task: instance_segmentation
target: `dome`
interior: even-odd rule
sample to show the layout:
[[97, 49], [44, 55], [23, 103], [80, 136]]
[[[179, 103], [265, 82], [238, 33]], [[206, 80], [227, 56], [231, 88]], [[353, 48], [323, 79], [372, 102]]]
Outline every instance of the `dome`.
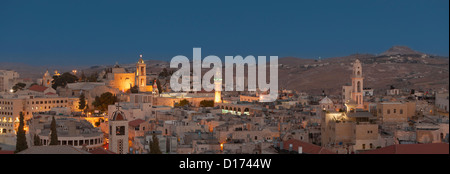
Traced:
[[144, 62], [144, 60], [142, 58], [142, 54], [141, 54], [139, 59], [138, 62], [138, 63], [143, 64]]
[[333, 101], [329, 98], [326, 96], [326, 97], [322, 99], [319, 103], [322, 104], [333, 104]]
[[125, 114], [121, 111], [120, 110], [116, 110], [112, 115], [111, 120], [114, 121], [122, 121], [126, 120]]

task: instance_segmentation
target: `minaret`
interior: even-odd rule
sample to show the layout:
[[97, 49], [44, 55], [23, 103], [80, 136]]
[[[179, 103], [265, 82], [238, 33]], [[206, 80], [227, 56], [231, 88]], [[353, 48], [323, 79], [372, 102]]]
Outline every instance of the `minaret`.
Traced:
[[142, 54], [141, 53], [140, 58], [136, 65], [136, 85], [138, 86], [139, 90], [139, 92], [146, 92], [146, 65], [143, 60], [142, 58]]
[[41, 85], [49, 88], [50, 87], [52, 86], [53, 77], [49, 74], [48, 70], [47, 70], [43, 77], [42, 82], [42, 84]]
[[115, 153], [120, 154], [126, 154], [129, 152], [128, 133], [128, 122], [125, 116], [124, 112], [120, 111], [120, 107], [117, 103], [116, 108], [116, 109], [110, 117], [108, 123], [109, 121], [109, 134], [110, 132], [109, 139], [109, 150]]
[[357, 58], [355, 62], [353, 65], [352, 85], [352, 89], [351, 94], [352, 100], [356, 102], [356, 108], [364, 109], [363, 100], [363, 84], [362, 67], [360, 62]]
[[219, 68], [216, 73], [216, 75], [220, 78], [214, 78], [215, 92], [215, 97], [214, 102], [217, 103], [222, 103], [221, 94], [222, 85], [221, 72], [220, 73], [221, 69], [221, 67], [219, 71]]

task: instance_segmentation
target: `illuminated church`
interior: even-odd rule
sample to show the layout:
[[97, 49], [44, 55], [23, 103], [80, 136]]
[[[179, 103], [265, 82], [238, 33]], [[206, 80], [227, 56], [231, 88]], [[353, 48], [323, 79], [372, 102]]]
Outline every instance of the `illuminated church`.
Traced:
[[134, 73], [130, 73], [125, 70], [125, 68], [121, 67], [116, 63], [116, 64], [110, 71], [107, 75], [107, 79], [109, 83], [109, 86], [116, 88], [123, 92], [126, 92], [132, 88], [132, 87], [137, 86], [139, 92], [156, 92], [152, 90], [154, 89], [152, 85], [147, 85], [146, 65], [143, 59], [141, 54], [140, 57], [137, 63], [136, 64], [136, 70]]
[[364, 109], [363, 94], [363, 79], [361, 62], [357, 59], [356, 60], [353, 64], [353, 69], [351, 77], [352, 81], [352, 85], [350, 86], [343, 86], [343, 101], [347, 107], [347, 109]]

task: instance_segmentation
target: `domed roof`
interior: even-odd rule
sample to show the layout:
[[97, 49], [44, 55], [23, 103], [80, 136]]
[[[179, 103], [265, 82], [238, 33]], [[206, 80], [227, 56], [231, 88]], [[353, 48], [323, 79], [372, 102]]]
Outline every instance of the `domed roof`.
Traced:
[[319, 103], [322, 104], [333, 104], [333, 101], [329, 98], [326, 96], [326, 97], [322, 99]]
[[126, 120], [125, 114], [121, 111], [119, 110], [117, 110], [113, 112], [111, 119], [111, 121], [122, 121]]
[[138, 62], [139, 64], [143, 64], [144, 62], [144, 60], [142, 58], [142, 54], [141, 54], [139, 59]]

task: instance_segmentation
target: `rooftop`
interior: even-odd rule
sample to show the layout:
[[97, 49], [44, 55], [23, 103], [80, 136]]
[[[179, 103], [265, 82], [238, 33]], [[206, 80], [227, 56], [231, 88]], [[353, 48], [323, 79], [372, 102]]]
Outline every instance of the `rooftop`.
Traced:
[[32, 146], [18, 153], [19, 154], [92, 154], [88, 152], [80, 149], [78, 149], [72, 146], [62, 145], [64, 146], [57, 145], [54, 145], [50, 146]]
[[292, 144], [292, 149], [293, 151], [297, 151], [298, 149], [298, 147], [302, 147], [302, 153], [307, 154], [335, 154], [335, 153], [323, 147], [309, 143], [305, 142], [295, 139], [291, 139], [289, 140], [283, 141], [283, 149], [289, 149], [290, 144]]
[[378, 149], [367, 151], [360, 153], [361, 154], [449, 154], [449, 144], [445, 143], [431, 143], [429, 144], [397, 144]]
[[43, 86], [38, 85], [34, 85], [30, 87], [29, 90], [40, 92], [43, 92], [48, 88]]

